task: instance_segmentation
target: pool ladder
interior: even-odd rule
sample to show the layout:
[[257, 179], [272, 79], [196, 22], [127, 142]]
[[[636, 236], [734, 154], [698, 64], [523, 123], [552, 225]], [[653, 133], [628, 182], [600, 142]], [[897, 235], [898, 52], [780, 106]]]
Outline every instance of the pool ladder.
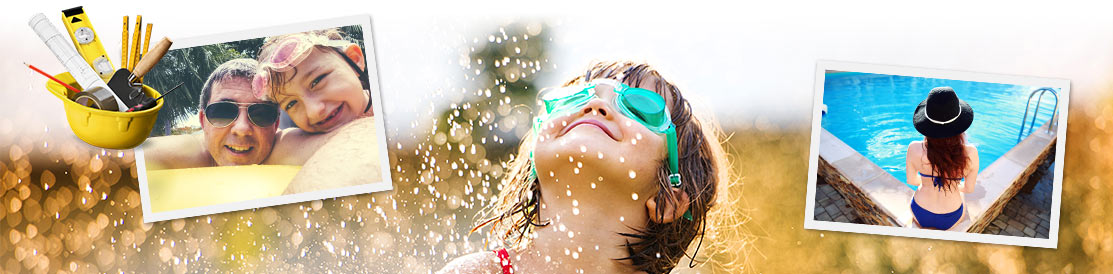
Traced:
[[1030, 134], [1035, 128], [1036, 118], [1039, 112], [1039, 108], [1042, 98], [1045, 93], [1050, 92], [1055, 100], [1053, 111], [1051, 118], [1051, 124], [1047, 130], [1049, 132], [1057, 126], [1057, 118], [1056, 120], [1057, 112], [1058, 98], [1057, 93], [1053, 88], [1047, 87], [1042, 87], [1031, 92], [1027, 102], [1025, 112], [1020, 128], [1017, 141], [1019, 143], [1024, 135], [1026, 127], [1025, 123], [1028, 121], [1028, 115], [1032, 97], [1039, 94], [1036, 101], [1035, 109], [1032, 113], [1032, 119], [1027, 128]]

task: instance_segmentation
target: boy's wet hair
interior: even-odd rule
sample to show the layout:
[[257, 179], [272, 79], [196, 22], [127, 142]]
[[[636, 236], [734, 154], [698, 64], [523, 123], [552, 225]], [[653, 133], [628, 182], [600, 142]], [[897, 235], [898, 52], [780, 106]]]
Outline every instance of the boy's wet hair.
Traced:
[[[586, 83], [596, 79], [611, 79], [618, 80], [634, 88], [646, 81], [657, 84], [649, 88], [667, 99], [672, 121], [676, 127], [679, 155], [679, 167], [684, 181], [680, 187], [690, 198], [689, 208], [692, 219], [679, 218], [669, 223], [656, 223], [652, 221], [643, 229], [638, 229], [637, 233], [620, 233], [626, 240], [626, 248], [630, 255], [616, 260], [629, 260], [634, 267], [648, 273], [667, 273], [683, 259], [690, 244], [698, 237], [702, 238], [707, 225], [709, 211], [715, 204], [720, 182], [729, 180], [729, 176], [725, 170], [726, 160], [718, 136], [718, 127], [704, 125], [693, 114], [690, 104], [673, 84], [665, 80], [657, 71], [647, 64], [630, 62], [596, 62], [585, 73], [566, 82], [564, 86]], [[533, 151], [537, 132], [530, 131], [524, 137], [517, 156], [511, 161], [507, 175], [502, 182], [499, 198], [487, 209], [485, 218], [472, 231], [490, 225], [489, 235], [511, 248], [523, 248], [529, 244], [531, 235], [536, 227], [548, 225], [548, 221], [540, 217], [541, 194], [538, 180], [533, 174], [532, 157], [525, 157]], [[668, 177], [667, 157], [659, 163], [657, 178], [658, 191], [655, 197], [657, 205], [678, 204], [680, 199], [673, 194]], [[663, 219], [667, 206], [658, 206], [655, 214]]]

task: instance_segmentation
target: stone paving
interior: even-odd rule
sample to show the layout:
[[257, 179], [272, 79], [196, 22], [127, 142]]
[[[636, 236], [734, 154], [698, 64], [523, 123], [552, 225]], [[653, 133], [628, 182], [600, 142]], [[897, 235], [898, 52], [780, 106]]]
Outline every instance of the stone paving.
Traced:
[[863, 222], [852, 206], [848, 204], [845, 198], [832, 186], [822, 180], [817, 180], [815, 211], [815, 220], [822, 221], [831, 221], [849, 223], [863, 223]]
[[[1031, 182], [1006, 204], [1004, 211], [986, 229], [983, 233], [1001, 235], [1042, 238], [1049, 238], [1050, 215], [1054, 165], [1050, 164], [1038, 171], [1042, 173], [1036, 181]], [[818, 180], [816, 190], [815, 219], [821, 221], [831, 221], [849, 223], [864, 223], [854, 209], [835, 188], [822, 180]]]
[[986, 229], [983, 233], [989, 234], [1041, 238], [1049, 238], [1051, 200], [1053, 187], [1054, 165], [1050, 163], [1036, 172], [1043, 172], [1034, 182], [1030, 182], [1007, 203], [1002, 213]]

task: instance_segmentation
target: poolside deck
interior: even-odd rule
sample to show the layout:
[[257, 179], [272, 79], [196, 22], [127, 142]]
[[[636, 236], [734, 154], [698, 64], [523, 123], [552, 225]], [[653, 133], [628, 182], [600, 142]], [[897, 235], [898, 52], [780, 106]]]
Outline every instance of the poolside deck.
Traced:
[[[1037, 172], [1042, 174], [1031, 181], [1009, 201], [1001, 214], [997, 216], [982, 233], [988, 234], [1039, 238], [1048, 239], [1050, 234], [1050, 221], [1054, 176], [1053, 172]], [[1047, 171], [1053, 170], [1053, 165], [1048, 161]]]
[[863, 156], [840, 140], [825, 129], [821, 129], [819, 156], [819, 179], [829, 184], [848, 200], [851, 205], [866, 224], [906, 227], [912, 216], [909, 206], [913, 191], [877, 165]]
[[1046, 123], [1038, 129], [1032, 133], [1004, 155], [985, 169], [979, 175], [979, 181], [974, 193], [966, 195], [966, 203], [975, 221], [966, 231], [980, 234], [1001, 213], [1006, 205], [1029, 180], [1045, 160], [1054, 157], [1054, 149], [1057, 139], [1055, 135], [1056, 130], [1050, 127], [1051, 123]]
[[[861, 223], [903, 227], [916, 227], [909, 205], [913, 191], [891, 175], [847, 145], [825, 129], [821, 129], [819, 156], [819, 181], [825, 182], [841, 194], [860, 217]], [[1056, 141], [1054, 128], [1049, 128], [1052, 123], [1046, 123], [979, 173], [977, 185], [974, 192], [965, 195], [965, 218], [949, 230], [981, 233], [1001, 214], [1006, 205], [1040, 168], [1041, 164], [1052, 158]], [[817, 207], [829, 205], [816, 203]], [[817, 193], [817, 200], [821, 199]]]

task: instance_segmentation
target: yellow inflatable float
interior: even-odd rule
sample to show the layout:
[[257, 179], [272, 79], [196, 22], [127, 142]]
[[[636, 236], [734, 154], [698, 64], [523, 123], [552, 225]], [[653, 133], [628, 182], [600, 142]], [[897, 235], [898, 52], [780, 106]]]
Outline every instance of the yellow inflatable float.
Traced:
[[148, 186], [152, 212], [160, 212], [243, 201], [280, 196], [301, 168], [301, 166], [278, 165], [249, 165], [245, 166], [230, 166], [153, 170], [147, 170]]

